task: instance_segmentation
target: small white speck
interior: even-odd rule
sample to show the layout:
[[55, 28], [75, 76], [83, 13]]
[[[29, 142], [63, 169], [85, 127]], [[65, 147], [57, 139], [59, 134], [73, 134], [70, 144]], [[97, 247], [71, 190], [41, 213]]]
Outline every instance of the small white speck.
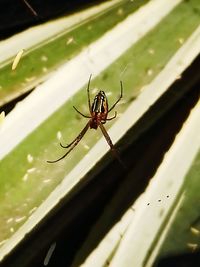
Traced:
[[42, 70], [43, 72], [47, 72], [48, 71], [47, 67], [43, 67]]
[[9, 224], [10, 223], [14, 220], [13, 219], [12, 217], [10, 218], [5, 222]]
[[3, 88], [0, 84], [0, 90], [3, 89]]
[[21, 223], [20, 222], [26, 219], [26, 216], [21, 216], [23, 217], [19, 217], [15, 219], [16, 224], [17, 223]]
[[12, 226], [10, 229], [11, 234], [12, 233], [14, 232], [14, 228]]
[[190, 229], [191, 233], [198, 236], [199, 234], [200, 236], [200, 230], [199, 230], [196, 228], [195, 227], [191, 227]]
[[68, 45], [74, 42], [74, 38], [73, 37], [69, 37], [67, 40], [66, 44]]
[[36, 207], [32, 208], [29, 212], [29, 216], [30, 215], [38, 208]]
[[43, 180], [43, 183], [48, 183], [52, 180], [50, 179], [47, 179]]
[[54, 242], [50, 247], [48, 251], [44, 260], [44, 266], [47, 266], [54, 251], [56, 247], [56, 242]]
[[27, 82], [30, 82], [36, 79], [36, 76], [31, 76], [33, 77], [29, 77], [25, 78], [26, 83]]
[[148, 69], [147, 71], [147, 75], [150, 76], [153, 74], [153, 70], [152, 69]]
[[30, 163], [34, 162], [33, 161], [33, 156], [30, 154], [28, 154], [27, 157], [27, 161]]
[[23, 176], [22, 180], [24, 181], [27, 181], [28, 179], [28, 173], [27, 173]]
[[60, 140], [62, 136], [62, 134], [59, 130], [57, 133], [57, 139]]
[[48, 57], [44, 55], [42, 56], [41, 57], [41, 61], [46, 62], [48, 59]]
[[91, 149], [90, 148], [87, 144], [83, 144], [83, 147], [87, 150]]
[[88, 25], [87, 29], [90, 30], [92, 29], [92, 25]]
[[178, 41], [181, 45], [182, 44], [184, 43], [184, 39], [183, 38], [179, 38]]
[[154, 49], [149, 49], [148, 52], [149, 54], [153, 55], [155, 53]]
[[32, 173], [36, 170], [35, 166], [34, 168], [31, 168], [27, 170], [27, 173]]

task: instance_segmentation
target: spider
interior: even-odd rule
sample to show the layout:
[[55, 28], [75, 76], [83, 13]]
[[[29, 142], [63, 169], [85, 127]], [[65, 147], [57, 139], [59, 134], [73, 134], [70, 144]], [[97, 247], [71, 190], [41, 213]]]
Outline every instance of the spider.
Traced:
[[116, 110], [114, 116], [107, 118], [108, 114], [111, 110], [115, 109], [114, 108], [121, 99], [123, 94], [123, 86], [122, 81], [120, 81], [121, 91], [120, 90], [120, 95], [116, 102], [109, 108], [108, 107], [108, 103], [107, 98], [104, 91], [99, 91], [99, 92], [95, 97], [92, 105], [91, 106], [90, 95], [90, 83], [92, 75], [90, 75], [87, 87], [87, 93], [90, 116], [85, 115], [81, 112], [74, 106], [73, 107], [75, 110], [77, 112], [82, 116], [89, 119], [88, 123], [86, 125], [76, 138], [69, 144], [65, 146], [60, 143], [61, 148], [69, 148], [67, 152], [64, 155], [57, 159], [52, 161], [46, 161], [49, 163], [54, 163], [59, 161], [66, 157], [74, 148], [80, 141], [83, 137], [89, 128], [94, 129], [100, 128], [113, 154], [123, 166], [125, 166], [124, 165], [120, 158], [118, 153], [113, 144], [110, 137], [107, 132], [103, 124], [116, 118], [117, 114]]

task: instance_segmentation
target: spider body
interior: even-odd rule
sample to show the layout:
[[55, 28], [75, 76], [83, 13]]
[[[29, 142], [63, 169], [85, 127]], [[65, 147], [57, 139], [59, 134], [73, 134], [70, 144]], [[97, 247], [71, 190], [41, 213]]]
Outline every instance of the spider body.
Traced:
[[122, 98], [123, 86], [121, 80], [120, 82], [121, 88], [121, 92], [120, 96], [117, 100], [111, 107], [112, 108], [108, 108], [108, 103], [107, 98], [104, 91], [99, 91], [99, 92], [95, 97], [93, 102], [91, 106], [89, 88], [90, 87], [91, 75], [90, 76], [87, 88], [88, 102], [88, 104], [90, 115], [85, 115], [77, 109], [77, 108], [73, 106], [74, 109], [81, 115], [86, 118], [89, 118], [89, 121], [76, 138], [69, 144], [65, 146], [60, 143], [61, 148], [68, 148], [68, 151], [61, 157], [56, 160], [51, 161], [47, 161], [47, 162], [52, 163], [58, 162], [59, 161], [67, 156], [80, 141], [83, 137], [89, 128], [94, 129], [100, 128], [113, 154], [123, 166], [125, 168], [126, 168], [120, 158], [118, 153], [113, 144], [103, 124], [117, 117], [117, 113], [116, 111], [114, 116], [109, 118], [108, 117], [109, 112], [113, 109], [120, 100]]
[[92, 105], [91, 112], [90, 128], [97, 129], [100, 123], [105, 124], [107, 119], [108, 111], [108, 103], [107, 98], [104, 92], [105, 91], [100, 91], [95, 97]]

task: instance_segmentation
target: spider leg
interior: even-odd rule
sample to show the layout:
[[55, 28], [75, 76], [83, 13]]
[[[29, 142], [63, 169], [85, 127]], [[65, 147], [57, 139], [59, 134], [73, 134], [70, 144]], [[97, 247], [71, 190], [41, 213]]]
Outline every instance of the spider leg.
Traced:
[[74, 106], [72, 107], [81, 115], [86, 118], [91, 118], [91, 116], [89, 116], [85, 115], [81, 112]]
[[62, 148], [68, 148], [76, 141], [76, 137], [71, 143], [66, 145], [67, 146], [63, 145], [62, 144], [61, 142], [60, 145]]
[[117, 100], [108, 111], [108, 113], [114, 108], [121, 99], [123, 96], [123, 84], [121, 80], [120, 82], [120, 86], [121, 90], [120, 91], [120, 95], [118, 99]]
[[[59, 161], [66, 157], [73, 149], [80, 141], [83, 137], [89, 128], [90, 122], [89, 120], [88, 123], [86, 125], [80, 133], [74, 140], [70, 145], [71, 147], [70, 148], [64, 155], [56, 160], [50, 161], [49, 160], [46, 162], [50, 163], [54, 163]], [[68, 148], [69, 146], [69, 145], [67, 146]]]
[[113, 117], [105, 119], [107, 120], [105, 121], [109, 121], [115, 119], [117, 115], [117, 112], [115, 110], [115, 115]]
[[89, 110], [91, 115], [92, 111], [92, 108], [90, 98], [90, 92], [89, 87], [90, 89], [90, 83], [92, 75], [91, 73], [89, 79], [87, 89], [88, 104]]
[[124, 168], [125, 170], [126, 168], [126, 167], [122, 161], [119, 155], [112, 142], [111, 139], [102, 123], [100, 122], [99, 126], [107, 142], [110, 147], [111, 150], [113, 154], [120, 163]]
[[[61, 143], [60, 144], [61, 147], [64, 148], [68, 148], [76, 141], [76, 137], [72, 142], [66, 145], [66, 146]], [[72, 107], [81, 115], [86, 118], [92, 118], [89, 116], [87, 116], [83, 114], [74, 106]]]

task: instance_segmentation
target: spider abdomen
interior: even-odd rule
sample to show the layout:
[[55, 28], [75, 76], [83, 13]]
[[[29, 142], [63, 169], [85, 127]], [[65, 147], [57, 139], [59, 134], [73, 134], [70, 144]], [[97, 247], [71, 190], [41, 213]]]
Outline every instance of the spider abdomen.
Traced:
[[92, 114], [95, 118], [96, 115], [96, 117], [101, 116], [104, 120], [104, 118], [106, 119], [107, 118], [108, 110], [108, 104], [106, 96], [104, 92], [105, 91], [101, 91], [95, 96], [92, 106]]
[[104, 92], [105, 91], [100, 91], [95, 97], [92, 105], [91, 112], [92, 118], [90, 122], [90, 128], [97, 129], [100, 123], [104, 124], [106, 121], [108, 113], [108, 104], [106, 96]]

